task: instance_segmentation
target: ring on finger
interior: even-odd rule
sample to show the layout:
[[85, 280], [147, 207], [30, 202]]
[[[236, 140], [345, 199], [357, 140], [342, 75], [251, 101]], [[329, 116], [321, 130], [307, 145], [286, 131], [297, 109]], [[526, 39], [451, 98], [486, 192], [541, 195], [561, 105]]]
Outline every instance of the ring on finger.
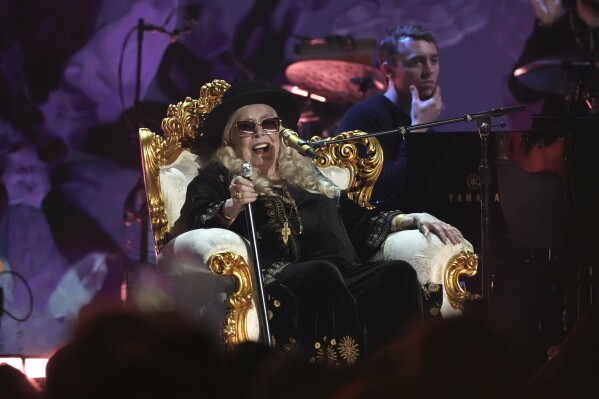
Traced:
[[240, 191], [236, 191], [235, 193], [235, 197], [238, 199], [241, 199], [242, 197], [242, 196]]

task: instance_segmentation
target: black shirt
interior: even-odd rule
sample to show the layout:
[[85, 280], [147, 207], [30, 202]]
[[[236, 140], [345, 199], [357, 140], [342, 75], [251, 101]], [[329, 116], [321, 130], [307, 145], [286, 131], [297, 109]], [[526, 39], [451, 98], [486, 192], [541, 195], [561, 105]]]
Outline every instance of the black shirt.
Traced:
[[[411, 126], [411, 117], [402, 111], [398, 107], [382, 94], [366, 99], [352, 106], [344, 115], [337, 130], [336, 134], [354, 130], [360, 130], [366, 133], [373, 133], [395, 129], [404, 126]], [[382, 172], [373, 190], [372, 200], [379, 202], [388, 202], [389, 206], [384, 208], [391, 209], [400, 207], [393, 201], [401, 195], [405, 185], [407, 173], [407, 156], [405, 143], [400, 133], [390, 133], [377, 137], [383, 149], [384, 159]]]

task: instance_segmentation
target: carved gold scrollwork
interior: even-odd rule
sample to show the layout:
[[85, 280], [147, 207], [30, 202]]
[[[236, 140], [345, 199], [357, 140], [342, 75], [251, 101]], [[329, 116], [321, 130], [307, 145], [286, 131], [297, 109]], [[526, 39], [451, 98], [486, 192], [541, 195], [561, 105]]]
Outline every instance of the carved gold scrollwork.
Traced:
[[215, 106], [221, 103], [223, 95], [231, 85], [223, 80], [215, 80], [210, 83], [203, 85], [200, 91], [200, 97], [196, 100], [188, 97], [183, 101], [176, 104], [169, 105], [167, 112], [167, 117], [162, 120], [162, 128], [166, 142], [164, 154], [164, 164], [169, 164], [175, 161], [180, 154], [183, 147], [189, 147], [189, 143], [196, 139], [199, 133], [201, 124], [206, 114], [210, 112]]
[[[360, 205], [369, 209], [375, 208], [370, 202], [374, 185], [381, 172], [383, 161], [383, 152], [380, 144], [377, 139], [373, 137], [335, 143], [336, 140], [343, 138], [364, 136], [366, 133], [357, 130], [342, 133], [334, 138], [328, 138], [324, 141], [332, 141], [333, 143], [314, 149], [319, 157], [314, 161], [318, 167], [324, 167], [335, 166], [348, 169], [350, 171], [351, 177], [347, 195], [351, 199]], [[308, 141], [313, 142], [322, 139], [316, 135]]]
[[162, 195], [160, 183], [160, 168], [172, 164], [186, 147], [190, 149], [192, 141], [197, 137], [201, 122], [205, 115], [222, 101], [222, 95], [230, 86], [227, 82], [220, 80], [216, 80], [201, 87], [200, 96], [197, 100], [188, 98], [181, 102], [169, 105], [166, 118], [162, 121], [163, 136], [158, 135], [145, 128], [141, 128], [139, 132], [142, 155], [142, 164], [150, 217], [156, 251], [158, 254], [166, 243], [168, 231], [164, 199]]
[[232, 347], [240, 343], [248, 340], [247, 327], [247, 319], [248, 313], [253, 306], [252, 299], [252, 284], [248, 265], [242, 256], [231, 252], [226, 251], [216, 253], [211, 256], [208, 261], [208, 265], [211, 271], [216, 274], [231, 276], [234, 278], [235, 286], [235, 292], [231, 294], [227, 300], [227, 313], [225, 319], [223, 331], [223, 338], [227, 347]]
[[476, 275], [478, 266], [478, 256], [470, 251], [461, 251], [459, 254], [455, 255], [449, 260], [448, 265], [445, 271], [444, 281], [445, 287], [451, 306], [455, 309], [463, 310], [463, 302], [473, 300], [479, 300], [481, 299], [480, 295], [471, 293], [464, 290], [460, 285], [460, 277], [462, 276], [471, 277]]
[[206, 84], [202, 87], [200, 91], [200, 95], [198, 103], [198, 112], [203, 116], [212, 111], [212, 109], [218, 105], [222, 102], [222, 98], [225, 92], [230, 88], [230, 84], [223, 80], [214, 80], [213, 82]]
[[150, 218], [157, 253], [159, 253], [165, 243], [164, 240], [168, 230], [167, 225], [167, 220], [163, 198], [162, 199], [159, 177], [159, 167], [162, 149], [164, 146], [164, 139], [146, 128], [140, 128], [139, 133], [142, 152], [142, 164], [144, 171], [144, 179]]

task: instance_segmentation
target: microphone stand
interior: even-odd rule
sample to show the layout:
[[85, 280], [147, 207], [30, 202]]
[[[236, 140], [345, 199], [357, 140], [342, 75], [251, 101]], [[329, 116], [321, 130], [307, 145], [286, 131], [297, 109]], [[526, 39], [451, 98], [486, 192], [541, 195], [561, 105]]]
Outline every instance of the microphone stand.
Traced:
[[[247, 204], [245, 211], [248, 234], [248, 238], [250, 242], [251, 252], [256, 279], [257, 297], [257, 310], [260, 327], [260, 333], [262, 341], [270, 347], [272, 347], [272, 343], [270, 330], [268, 322], [268, 315], [263, 284], [263, 279], [258, 250], [258, 245], [256, 235], [256, 231], [257, 231], [254, 220], [252, 204]], [[251, 179], [251, 165], [246, 163], [242, 165], [242, 176], [247, 179]]]
[[[130, 302], [129, 294], [131, 290], [137, 265], [146, 265], [148, 262], [148, 237], [149, 219], [147, 199], [146, 196], [143, 175], [138, 177], [138, 180], [127, 196], [125, 203], [125, 212], [124, 222], [126, 226], [137, 221], [140, 223], [139, 250], [137, 262], [133, 261], [131, 266], [125, 271], [124, 282], [126, 293], [124, 300], [126, 307]], [[138, 131], [143, 125], [141, 118], [141, 83], [142, 59], [142, 47], [144, 35], [146, 28], [143, 18], [139, 18], [137, 26], [137, 42], [135, 84], [135, 92], [133, 109], [134, 121], [134, 128], [131, 134], [132, 143], [139, 143]], [[138, 208], [135, 207], [135, 200], [139, 200]], [[135, 248], [131, 242], [131, 251]], [[133, 250], [129, 253], [133, 256]]]
[[481, 252], [479, 256], [479, 260], [483, 266], [481, 268], [481, 298], [486, 299], [490, 304], [493, 287], [493, 277], [490, 262], [487, 264], [489, 249], [489, 227], [490, 223], [489, 206], [489, 191], [491, 177], [489, 172], [488, 161], [488, 140], [491, 130], [490, 115], [486, 115], [476, 119], [479, 135], [481, 139], [481, 157], [479, 167], [480, 188], [481, 196], [480, 230], [481, 232]]
[[489, 172], [488, 161], [488, 139], [491, 132], [491, 126], [490, 119], [512, 113], [519, 112], [525, 109], [527, 105], [519, 105], [510, 107], [499, 108], [472, 114], [466, 114], [461, 117], [453, 118], [427, 123], [409, 126], [402, 126], [394, 129], [362, 135], [358, 137], [349, 137], [330, 140], [319, 140], [308, 144], [316, 148], [319, 148], [337, 143], [394, 133], [400, 133], [405, 141], [406, 134], [416, 130], [460, 122], [467, 122], [476, 121], [481, 141], [481, 158], [479, 166], [479, 176], [481, 180], [481, 211], [480, 215], [481, 243], [481, 251], [479, 256], [480, 264], [480, 273], [482, 282], [481, 287], [481, 298], [490, 301], [493, 286], [492, 275], [489, 274], [490, 268], [488, 263], [489, 245], [489, 225], [490, 221], [489, 212], [489, 190], [491, 177]]
[[[182, 30], [176, 30], [172, 32], [167, 31], [165, 27], [160, 27], [153, 25], [147, 25], [143, 18], [139, 18], [137, 26], [137, 40], [135, 84], [135, 92], [133, 109], [135, 129], [132, 133], [132, 142], [137, 144], [139, 139], [138, 134], [139, 128], [144, 127], [141, 115], [141, 96], [142, 56], [142, 52], [144, 36], [145, 31], [157, 32], [169, 35], [172, 42], [176, 41], [179, 35], [187, 33], [192, 29], [188, 27]], [[140, 235], [139, 264], [146, 265], [148, 262], [149, 217], [147, 203], [147, 199], [145, 195], [145, 186], [143, 176], [140, 176], [138, 181], [127, 197], [138, 197], [143, 198], [145, 202], [141, 206], [140, 211], [137, 215], [137, 219], [140, 223]], [[140, 191], [144, 195], [138, 195]], [[129, 276], [127, 280], [129, 283]]]
[[[145, 28], [144, 18], [140, 18], [138, 21], [137, 34], [138, 32], [137, 54], [136, 73], [136, 78], [134, 108], [135, 118], [137, 126], [137, 130], [144, 125], [141, 121], [141, 77], [142, 55], [142, 46]], [[146, 264], [148, 260], [148, 239], [149, 217], [147, 203], [147, 199], [144, 210], [141, 215], [140, 260], [140, 264]], [[140, 179], [140, 184], [143, 190], [145, 190], [145, 184], [141, 184], [143, 179]]]
[[[199, 6], [187, 6], [185, 9], [188, 20], [184, 29], [169, 31], [165, 28], [170, 19], [179, 8], [176, 8], [170, 13], [164, 26], [147, 25], [143, 18], [139, 18], [136, 28], [137, 32], [137, 44], [135, 78], [135, 90], [133, 110], [134, 118], [134, 129], [131, 133], [132, 143], [141, 145], [138, 133], [140, 128], [144, 126], [141, 115], [141, 97], [142, 53], [144, 34], [145, 31], [156, 32], [169, 35], [172, 44], [181, 36], [181, 35], [191, 33], [191, 24], [197, 22], [201, 7]], [[131, 199], [140, 198], [144, 201], [140, 204], [139, 212], [134, 212], [135, 220], [140, 221], [140, 237], [139, 260], [136, 264], [147, 265], [149, 260], [148, 255], [149, 247], [148, 242], [149, 236], [149, 213], [147, 199], [145, 192], [145, 184], [143, 175], [141, 175], [136, 184], [129, 193], [125, 202], [125, 223], [132, 222], [127, 215]], [[135, 270], [128, 269], [125, 273], [125, 285], [127, 292], [125, 302], [129, 301], [128, 294]]]
[[139, 17], [137, 28], [137, 46], [136, 69], [135, 91], [134, 106], [134, 116], [137, 129], [138, 129], [142, 126], [140, 114], [141, 98], [141, 80], [142, 58], [142, 49], [145, 27], [144, 19]]

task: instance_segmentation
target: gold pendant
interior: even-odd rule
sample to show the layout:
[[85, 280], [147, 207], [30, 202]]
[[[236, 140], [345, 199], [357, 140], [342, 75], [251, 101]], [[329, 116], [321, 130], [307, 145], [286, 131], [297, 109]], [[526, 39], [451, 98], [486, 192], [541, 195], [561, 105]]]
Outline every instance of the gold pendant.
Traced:
[[291, 234], [291, 230], [287, 221], [285, 221], [282, 229], [281, 230], [281, 235], [284, 244], [287, 244], [290, 234]]

